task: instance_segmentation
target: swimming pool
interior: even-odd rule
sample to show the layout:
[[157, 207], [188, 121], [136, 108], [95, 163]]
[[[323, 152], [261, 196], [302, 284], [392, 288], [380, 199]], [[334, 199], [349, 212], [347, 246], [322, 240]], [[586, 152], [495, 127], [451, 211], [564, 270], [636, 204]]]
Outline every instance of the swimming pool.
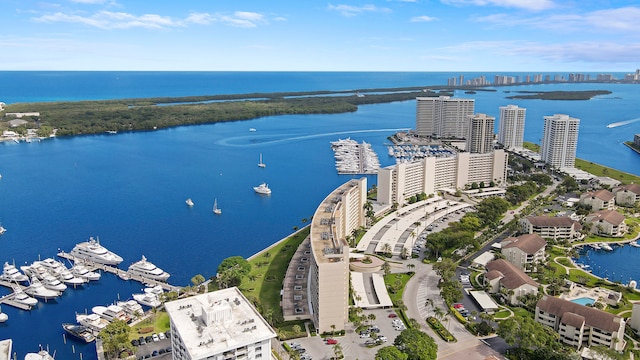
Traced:
[[594, 304], [596, 300], [592, 298], [588, 297], [581, 297], [579, 298], [573, 299], [570, 301], [585, 306], [589, 306]]

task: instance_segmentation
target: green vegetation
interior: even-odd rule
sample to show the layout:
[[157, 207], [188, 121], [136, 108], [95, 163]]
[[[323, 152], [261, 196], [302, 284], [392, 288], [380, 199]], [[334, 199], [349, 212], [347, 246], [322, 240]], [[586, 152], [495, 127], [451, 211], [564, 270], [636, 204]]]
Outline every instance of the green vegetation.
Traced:
[[412, 272], [408, 273], [398, 273], [388, 274], [384, 276], [384, 281], [387, 288], [389, 292], [389, 295], [394, 305], [396, 305], [402, 302], [402, 297], [404, 289], [409, 279], [416, 273]]
[[434, 331], [444, 340], [448, 342], [452, 342], [456, 341], [455, 337], [445, 328], [439, 320], [434, 317], [431, 316], [427, 318], [427, 322]]
[[219, 289], [223, 289], [240, 285], [243, 278], [245, 276], [251, 271], [251, 264], [246, 260], [240, 256], [232, 256], [223, 260], [217, 269], [216, 281]]
[[635, 183], [640, 183], [640, 176], [638, 176], [624, 172], [611, 168], [606, 167], [592, 162], [580, 159], [576, 159], [575, 164], [576, 168], [581, 170], [586, 171], [597, 176], [604, 176], [612, 178], [618, 180], [624, 184]]
[[395, 346], [408, 356], [407, 360], [435, 360], [437, 357], [437, 345], [433, 339], [425, 333], [416, 329], [406, 329], [399, 334], [394, 341]]
[[375, 360], [408, 360], [408, 355], [400, 351], [397, 347], [393, 346], [387, 346], [378, 350], [375, 356]]
[[170, 320], [168, 314], [164, 311], [153, 311], [152, 314], [137, 324], [131, 327], [131, 330], [129, 334], [129, 340], [136, 339], [141, 336], [145, 336], [149, 335], [153, 333], [157, 333], [164, 332], [170, 329]]
[[247, 275], [243, 277], [239, 288], [248, 299], [253, 302], [256, 307], [270, 324], [278, 328], [283, 325], [285, 333], [290, 325], [292, 331], [294, 323], [284, 323], [282, 312], [280, 305], [280, 292], [288, 265], [292, 257], [296, 250], [309, 233], [311, 227], [307, 226], [298, 232], [279, 243], [272, 248], [266, 249], [248, 261], [251, 266], [251, 270]]
[[598, 95], [602, 95], [611, 94], [611, 91], [605, 90], [587, 90], [583, 91], [550, 91], [546, 92], [532, 91], [517, 91], [517, 93], [522, 94], [530, 94], [528, 95], [515, 95], [507, 97], [509, 99], [530, 99], [553, 100], [588, 100]]
[[129, 334], [131, 330], [127, 323], [122, 320], [115, 320], [105, 327], [99, 334], [100, 340], [102, 338], [104, 354], [107, 359], [118, 359], [120, 354], [124, 353], [128, 355], [132, 355], [134, 350], [133, 346], [129, 340]]
[[[6, 112], [40, 112], [40, 119], [23, 119], [32, 121], [27, 126], [35, 129], [39, 126], [58, 130], [57, 135], [62, 136], [103, 133], [107, 131], [134, 131], [151, 130], [179, 126], [251, 119], [268, 116], [298, 114], [330, 114], [356, 111], [359, 105], [413, 100], [418, 96], [438, 96], [444, 93], [423, 92], [421, 87], [386, 89], [387, 93], [371, 93], [363, 97], [339, 95], [353, 91], [330, 92], [326, 91], [287, 93], [261, 93], [237, 95], [199, 96], [172, 98], [158, 98], [68, 102], [21, 103], [6, 105]], [[19, 131], [27, 128], [23, 126], [14, 130]], [[333, 94], [337, 96], [316, 96]], [[169, 106], [155, 106], [160, 104]]]

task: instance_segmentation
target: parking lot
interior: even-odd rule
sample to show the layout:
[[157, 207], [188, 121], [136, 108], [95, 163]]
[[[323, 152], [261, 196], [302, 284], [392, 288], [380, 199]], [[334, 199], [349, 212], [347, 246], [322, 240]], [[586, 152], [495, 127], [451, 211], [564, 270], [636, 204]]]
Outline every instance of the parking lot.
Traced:
[[172, 358], [171, 343], [169, 330], [165, 333], [148, 335], [131, 341], [136, 350], [135, 356], [138, 360], [142, 359], [167, 360]]
[[[346, 325], [347, 327], [345, 336], [337, 336], [333, 338], [340, 344], [345, 359], [373, 359], [377, 351], [381, 348], [392, 344], [396, 337], [402, 331], [394, 329], [394, 320], [399, 320], [393, 309], [375, 309], [371, 310], [364, 310], [363, 315], [374, 314], [375, 320], [364, 324], [374, 326], [380, 330], [375, 334], [379, 337], [383, 336], [387, 340], [377, 345], [368, 346], [364, 344], [372, 339], [369, 337], [362, 337], [350, 323]], [[305, 360], [328, 360], [334, 356], [333, 345], [326, 342], [319, 336], [300, 338], [288, 341], [288, 345], [297, 344], [305, 351], [301, 353], [306, 355]]]

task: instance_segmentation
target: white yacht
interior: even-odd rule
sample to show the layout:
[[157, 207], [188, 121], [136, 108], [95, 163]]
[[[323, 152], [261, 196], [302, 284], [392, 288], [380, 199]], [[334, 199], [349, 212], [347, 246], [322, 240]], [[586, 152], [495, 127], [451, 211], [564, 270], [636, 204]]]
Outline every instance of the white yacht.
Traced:
[[67, 289], [67, 286], [59, 280], [59, 279], [52, 275], [49, 274], [44, 276], [41, 280], [43, 286], [48, 289], [60, 292], [62, 292]]
[[100, 279], [101, 275], [99, 272], [91, 271], [83, 264], [81, 263], [75, 263], [73, 267], [70, 270], [73, 275], [92, 281], [95, 281]]
[[92, 312], [96, 314], [110, 322], [117, 320], [121, 320], [127, 322], [127, 323], [131, 321], [131, 317], [119, 306], [115, 305], [111, 305], [107, 306], [96, 306], [92, 308]]
[[4, 228], [4, 227], [0, 225], [0, 235], [2, 235], [6, 232], [6, 228]]
[[52, 356], [45, 350], [41, 350], [37, 353], [27, 353], [25, 356], [24, 360], [55, 360], [53, 356]]
[[51, 258], [47, 258], [45, 259], [38, 262], [38, 263], [47, 269], [51, 273], [59, 271], [63, 269], [67, 269], [65, 265], [62, 263]]
[[76, 320], [79, 324], [89, 328], [95, 332], [99, 332], [109, 325], [109, 321], [108, 321], [97, 314], [93, 313], [91, 314], [76, 314]]
[[157, 267], [157, 266], [147, 260], [145, 256], [143, 255], [141, 260], [130, 265], [128, 269], [128, 272], [135, 275], [139, 275], [145, 278], [151, 279], [159, 281], [165, 281], [169, 278], [170, 274]]
[[631, 241], [629, 244], [630, 246], [635, 247], [640, 247], [640, 244], [636, 241], [638, 240], [633, 240], [635, 241]]
[[120, 307], [129, 315], [133, 318], [141, 317], [144, 313], [144, 311], [142, 307], [139, 303], [134, 300], [130, 300], [126, 301], [120, 301], [115, 304]]
[[43, 279], [45, 275], [49, 275], [49, 273], [45, 267], [39, 262], [41, 261], [35, 261], [30, 265], [25, 265], [20, 267], [20, 268], [25, 274], [31, 278]]
[[133, 294], [133, 296], [134, 300], [141, 304], [153, 308], [158, 307], [161, 305], [161, 301], [159, 300], [158, 295], [151, 293], [145, 293], [147, 292], [140, 294]]
[[269, 195], [271, 194], [271, 190], [266, 183], [263, 183], [258, 186], [254, 187], [253, 188], [256, 193], [265, 195]]
[[601, 249], [608, 251], [613, 251], [613, 249], [609, 244], [605, 243], [601, 243], [600, 245]]
[[255, 132], [258, 131], [254, 128], [249, 128], [249, 131], [251, 132]]
[[262, 168], [266, 168], [266, 164], [264, 163], [263, 162], [262, 157], [262, 153], [260, 153], [260, 159], [258, 165], [258, 166]]
[[97, 238], [90, 237], [89, 241], [83, 242], [76, 245], [69, 254], [77, 258], [89, 260], [98, 263], [108, 265], [117, 265], [123, 261], [122, 257], [108, 250], [100, 244]]
[[13, 299], [15, 302], [31, 307], [37, 305], [38, 301], [38, 300], [28, 295], [18, 286], [14, 286], [13, 291], [15, 295]]
[[52, 273], [54, 276], [65, 284], [75, 287], [80, 286], [88, 282], [88, 279], [78, 276], [74, 276], [70, 270], [65, 267], [63, 267]]
[[213, 212], [213, 213], [218, 214], [218, 215], [222, 213], [222, 211], [219, 207], [218, 209], [217, 203], [217, 199], [214, 199]]
[[3, 313], [2, 312], [0, 308], [0, 323], [2, 323], [8, 320], [8, 315]]
[[14, 282], [25, 282], [29, 280], [28, 276], [22, 273], [13, 265], [5, 261], [2, 274], [0, 275], [0, 279], [7, 281]]
[[189, 198], [184, 202], [188, 205], [187, 206], [191, 207], [194, 206], [194, 203], [191, 198]]
[[27, 294], [37, 298], [40, 298], [46, 300], [52, 299], [60, 295], [60, 292], [53, 290], [48, 289], [36, 278], [32, 278], [30, 286], [24, 290]]

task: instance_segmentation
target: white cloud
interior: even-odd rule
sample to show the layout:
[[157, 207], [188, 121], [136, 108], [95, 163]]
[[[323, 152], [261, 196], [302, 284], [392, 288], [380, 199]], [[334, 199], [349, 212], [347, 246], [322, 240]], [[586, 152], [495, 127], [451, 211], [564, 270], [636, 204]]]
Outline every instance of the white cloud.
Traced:
[[547, 29], [552, 29], [556, 31], [569, 32], [601, 31], [618, 32], [628, 35], [640, 33], [640, 14], [640, 7], [624, 7], [626, 8], [607, 9], [584, 13], [559, 14], [557, 15], [553, 14], [537, 17], [517, 17], [512, 14], [497, 14], [476, 18], [475, 21], [489, 23], [502, 26], [520, 27], [524, 26], [534, 28]]
[[426, 16], [419, 16], [413, 17], [409, 20], [412, 22], [431, 22], [437, 20], [437, 18], [428, 16], [424, 15]]
[[463, 43], [438, 49], [438, 53], [447, 56], [446, 54], [460, 54], [484, 52], [499, 58], [512, 57], [524, 57], [533, 58], [560, 63], [578, 62], [591, 63], [634, 63], [640, 56], [640, 43], [617, 43], [609, 41], [591, 41], [560, 43], [555, 44], [520, 41], [478, 41]]
[[71, 2], [77, 3], [90, 4], [103, 4], [108, 0], [71, 0]]
[[221, 14], [197, 13], [192, 13], [184, 19], [178, 19], [167, 16], [152, 14], [136, 15], [122, 12], [101, 11], [89, 16], [73, 14], [68, 14], [61, 12], [52, 13], [32, 18], [33, 21], [44, 23], [76, 23], [107, 30], [112, 29], [140, 28], [155, 29], [167, 29], [171, 28], [182, 27], [189, 23], [193, 24], [206, 25], [216, 22], [235, 27], [252, 28], [267, 22], [262, 14], [254, 12], [245, 12], [239, 11], [229, 15]]
[[441, 0], [441, 2], [448, 5], [461, 6], [467, 5], [480, 6], [492, 6], [512, 8], [518, 8], [536, 11], [544, 10], [556, 7], [556, 4], [551, 0]]
[[340, 12], [343, 16], [351, 17], [367, 12], [390, 12], [391, 10], [387, 8], [378, 7], [374, 5], [369, 4], [361, 6], [355, 6], [340, 4], [342, 5], [335, 5], [329, 4], [328, 7], [329, 10], [336, 11]]
[[173, 27], [182, 26], [181, 22], [176, 21], [169, 17], [153, 14], [147, 14], [139, 16], [122, 12], [101, 11], [90, 16], [72, 15], [59, 12], [45, 15], [32, 19], [37, 22], [52, 23], [58, 22], [77, 23], [102, 29], [121, 29], [139, 27], [143, 28], [158, 29]]

